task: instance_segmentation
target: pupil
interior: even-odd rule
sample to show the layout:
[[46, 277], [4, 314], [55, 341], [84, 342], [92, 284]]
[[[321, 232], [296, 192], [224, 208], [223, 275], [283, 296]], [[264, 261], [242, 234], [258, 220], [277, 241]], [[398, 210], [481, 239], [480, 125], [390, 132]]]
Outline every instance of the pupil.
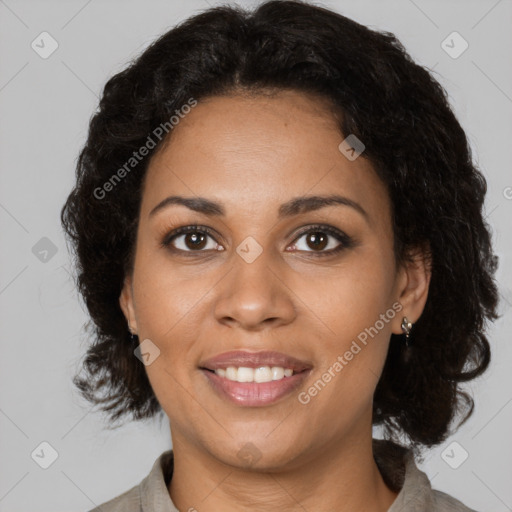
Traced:
[[[198, 248], [202, 248], [204, 245], [205, 239], [205, 235], [196, 233], [189, 233], [186, 238], [187, 244], [188, 247], [197, 249]], [[193, 242], [189, 245], [188, 243], [189, 241]]]
[[313, 243], [312, 244], [311, 248], [322, 249], [327, 245], [327, 237], [324, 233], [318, 232], [312, 232], [308, 238], [308, 245], [311, 241]]

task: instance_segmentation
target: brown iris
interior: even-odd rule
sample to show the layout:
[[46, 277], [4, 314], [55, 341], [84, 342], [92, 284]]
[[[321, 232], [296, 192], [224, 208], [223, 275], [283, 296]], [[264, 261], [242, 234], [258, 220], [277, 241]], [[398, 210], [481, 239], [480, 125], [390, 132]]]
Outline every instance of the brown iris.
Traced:
[[328, 236], [324, 233], [316, 231], [318, 232], [312, 232], [308, 234], [306, 240], [309, 246], [313, 249], [324, 249], [327, 244]]
[[206, 242], [207, 235], [206, 234], [194, 232], [195, 233], [189, 233], [185, 235], [185, 242], [186, 246], [190, 249], [201, 249], [205, 246]]

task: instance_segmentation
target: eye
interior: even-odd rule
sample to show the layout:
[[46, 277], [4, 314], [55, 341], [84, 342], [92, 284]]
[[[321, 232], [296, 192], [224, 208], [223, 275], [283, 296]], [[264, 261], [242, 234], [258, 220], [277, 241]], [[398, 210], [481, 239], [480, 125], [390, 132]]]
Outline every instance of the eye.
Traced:
[[[205, 227], [195, 226], [186, 226], [176, 229], [166, 236], [162, 242], [162, 245], [166, 247], [172, 246], [172, 249], [174, 249], [185, 252], [203, 252], [203, 250], [220, 250], [218, 245], [213, 238], [211, 230]], [[208, 243], [208, 238], [210, 238], [212, 242]]]
[[[320, 225], [314, 225], [308, 227], [300, 233], [291, 247], [295, 250], [313, 253], [314, 256], [326, 256], [334, 254], [348, 248], [353, 247], [355, 243], [353, 239], [344, 233], [330, 226]], [[223, 250], [221, 245], [218, 244], [213, 236], [213, 231], [203, 226], [191, 225], [178, 228], [165, 236], [161, 244], [162, 246], [177, 252], [186, 253], [203, 252], [214, 250]], [[306, 242], [299, 243], [302, 238]]]
[[[314, 226], [310, 226], [300, 234], [293, 246], [296, 250], [317, 253], [315, 256], [325, 256], [336, 253], [342, 250], [354, 246], [354, 240], [344, 233], [329, 226], [318, 225]], [[302, 238], [305, 242], [298, 243]]]

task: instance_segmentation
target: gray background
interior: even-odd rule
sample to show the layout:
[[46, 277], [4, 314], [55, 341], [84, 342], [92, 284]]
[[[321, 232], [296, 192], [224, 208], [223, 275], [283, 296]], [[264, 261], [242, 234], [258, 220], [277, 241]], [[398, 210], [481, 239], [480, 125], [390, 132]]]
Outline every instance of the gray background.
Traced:
[[[76, 158], [85, 138], [88, 120], [96, 108], [99, 94], [106, 80], [146, 47], [148, 43], [177, 22], [217, 2], [213, 0], [151, 1], [74, 0], [50, 1], [0, 0], [0, 181], [0, 223], [2, 242], [0, 257], [0, 312], [1, 346], [0, 369], [0, 512], [86, 510], [129, 489], [145, 476], [160, 453], [171, 446], [168, 425], [134, 423], [112, 433], [105, 429], [102, 417], [80, 399], [70, 383], [87, 345], [81, 329], [87, 318], [70, 278], [70, 263], [58, 218], [61, 207], [72, 186]], [[488, 329], [494, 353], [490, 371], [468, 387], [477, 402], [473, 417], [441, 446], [431, 451], [420, 467], [427, 472], [435, 488], [446, 491], [475, 509], [498, 512], [512, 510], [512, 419], [511, 328], [512, 180], [511, 163], [512, 117], [511, 0], [446, 1], [406, 0], [380, 1], [324, 0], [323, 4], [372, 27], [394, 32], [418, 62], [433, 69], [448, 91], [453, 106], [470, 139], [475, 157], [488, 180], [487, 217], [493, 228], [495, 248], [502, 261], [498, 275], [501, 288], [503, 317]], [[446, 53], [440, 43], [455, 30], [469, 43], [469, 48], [455, 60]], [[30, 47], [43, 30], [49, 32], [60, 46], [45, 60]], [[46, 440], [58, 453], [58, 459], [47, 469], [42, 469], [30, 455]], [[464, 450], [470, 455], [456, 470], [449, 466], [442, 455], [459, 464]], [[53, 255], [47, 241], [47, 237], [58, 251]], [[449, 43], [457, 50], [460, 42]]]

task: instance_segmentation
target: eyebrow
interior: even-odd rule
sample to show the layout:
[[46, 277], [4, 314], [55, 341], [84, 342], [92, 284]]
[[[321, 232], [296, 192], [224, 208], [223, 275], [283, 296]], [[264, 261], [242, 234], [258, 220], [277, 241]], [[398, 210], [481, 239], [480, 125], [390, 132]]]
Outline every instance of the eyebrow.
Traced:
[[[330, 195], [324, 196], [312, 195], [310, 196], [300, 196], [292, 199], [284, 203], [279, 207], [278, 214], [278, 220], [288, 217], [309, 212], [333, 205], [339, 205], [351, 207], [358, 212], [369, 222], [369, 216], [365, 209], [358, 203], [349, 198], [339, 195]], [[194, 211], [209, 216], [225, 216], [225, 210], [221, 203], [206, 198], [200, 197], [169, 196], [156, 205], [149, 214], [150, 217], [171, 205], [182, 205]]]

